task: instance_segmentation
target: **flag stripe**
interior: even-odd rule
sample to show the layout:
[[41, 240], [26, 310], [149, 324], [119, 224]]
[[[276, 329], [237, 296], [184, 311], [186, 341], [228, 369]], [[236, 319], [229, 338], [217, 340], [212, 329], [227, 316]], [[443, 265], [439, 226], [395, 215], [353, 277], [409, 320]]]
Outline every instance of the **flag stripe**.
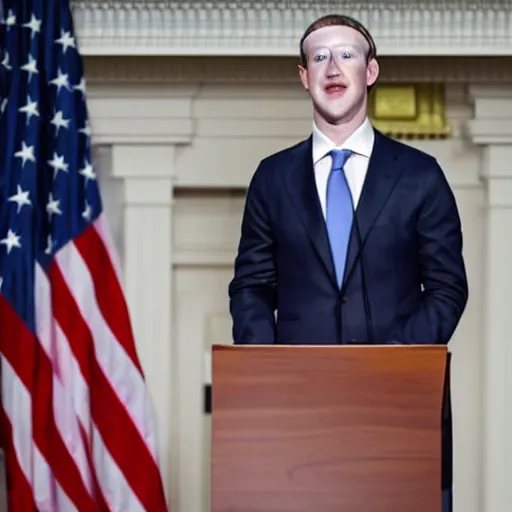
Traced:
[[143, 507], [138, 498], [133, 492], [132, 488], [125, 478], [119, 467], [109, 452], [108, 448], [104, 443], [100, 433], [97, 428], [93, 428], [93, 434], [94, 456], [95, 465], [99, 470], [100, 477], [99, 482], [103, 495], [106, 496], [111, 511], [116, 512], [138, 512], [153, 509]]
[[[8, 489], [7, 498], [8, 510], [15, 512], [36, 512], [35, 504], [33, 499], [31, 486], [26, 475], [27, 468], [22, 469], [23, 462], [20, 458], [20, 451], [16, 451], [13, 440], [17, 432], [16, 426], [13, 430], [10, 418], [13, 414], [13, 406], [12, 401], [16, 399], [16, 394], [13, 390], [11, 384], [16, 378], [18, 381], [18, 385], [22, 385], [7, 361], [2, 356], [1, 360], [2, 368], [2, 385], [9, 384], [10, 399], [3, 403], [0, 409], [3, 447], [5, 456], [6, 484]], [[27, 446], [31, 447], [31, 441], [29, 438]], [[6, 377], [7, 371], [11, 374]]]
[[[23, 481], [12, 480], [15, 485], [18, 483], [24, 487], [24, 481], [30, 488], [32, 479], [32, 463], [31, 459], [32, 431], [31, 424], [24, 421], [31, 410], [31, 399], [30, 394], [27, 389], [14, 370], [5, 356], [1, 358], [2, 369], [1, 367], [2, 389], [4, 396], [2, 403], [2, 407], [5, 415], [5, 419], [8, 423], [2, 433], [3, 440], [6, 445], [10, 443], [13, 451], [16, 457], [16, 464], [23, 476]], [[18, 478], [22, 476], [16, 471]], [[7, 435], [9, 429], [12, 431]]]
[[42, 391], [40, 387], [43, 381], [39, 379], [37, 389], [34, 385], [34, 376], [40, 376], [40, 363], [36, 369], [35, 360], [40, 361], [36, 350], [37, 343], [32, 335], [6, 302], [0, 298], [1, 313], [0, 318], [1, 325], [4, 329], [4, 335], [0, 338], [2, 346], [2, 398], [4, 410], [13, 428], [13, 440], [14, 450], [21, 468], [31, 486], [34, 500], [38, 508], [42, 506], [52, 506], [47, 497], [47, 490], [39, 485], [40, 480], [51, 481], [53, 478], [47, 465], [37, 465], [38, 459], [34, 456], [40, 436], [41, 428], [47, 426], [32, 420], [37, 401], [36, 390], [42, 397]]
[[[76, 303], [66, 285], [64, 278], [58, 265], [54, 261], [48, 271], [49, 279], [51, 283], [52, 295], [52, 302], [60, 305], [53, 312], [56, 321], [64, 337], [68, 341], [70, 349], [79, 368], [86, 386], [90, 392], [92, 385], [92, 365], [94, 362], [94, 348], [91, 343], [91, 338], [90, 333], [79, 311]], [[83, 425], [86, 430], [88, 439], [92, 439], [92, 426], [80, 413]], [[78, 329], [83, 323], [85, 327]]]
[[121, 267], [119, 259], [111, 233], [109, 229], [107, 220], [103, 211], [92, 224], [100, 237], [105, 247], [111, 262], [111, 266], [115, 273], [117, 281], [124, 294], [123, 285], [123, 281], [121, 271]]
[[36, 331], [39, 341], [52, 365], [53, 375], [53, 412], [59, 433], [69, 453], [73, 458], [89, 496], [93, 496], [93, 488], [90, 470], [86, 454], [86, 448], [80, 431], [73, 401], [73, 392], [72, 373], [73, 367], [72, 354], [66, 340], [56, 335], [56, 327], [52, 313], [51, 291], [48, 279], [42, 268], [36, 263], [35, 276], [36, 295], [38, 299], [36, 303]]
[[[2, 354], [12, 369], [13, 373], [27, 391], [29, 398], [33, 386], [33, 382], [35, 353], [31, 351], [30, 341], [32, 336], [28, 331], [19, 317], [8, 302], [0, 295], [0, 324], [2, 331], [0, 338], [0, 345]], [[20, 393], [21, 389], [17, 386], [14, 388], [2, 388], [2, 399], [3, 403], [7, 403], [14, 399], [7, 391]], [[32, 422], [19, 423], [19, 426], [28, 429]], [[23, 414], [29, 412], [32, 408], [26, 408], [19, 411]], [[13, 423], [13, 427], [16, 432], [21, 432]], [[18, 401], [14, 400], [13, 405], [18, 405]], [[30, 465], [28, 475], [32, 474]], [[29, 448], [24, 445], [24, 448], [30, 452]], [[30, 460], [29, 455], [26, 460]], [[18, 398], [22, 399], [21, 394]], [[29, 435], [32, 435], [31, 429]]]
[[[6, 468], [14, 470], [10, 474], [12, 488], [17, 491], [14, 495], [10, 492], [8, 500], [24, 508], [30, 503], [19, 495], [28, 484], [32, 493], [33, 477], [32, 452], [32, 399], [31, 395], [34, 360], [34, 354], [26, 345], [26, 339], [30, 337], [24, 324], [8, 302], [0, 295], [0, 324], [2, 331], [0, 338], [0, 344], [2, 355], [1, 361], [2, 399], [2, 405], [6, 418], [6, 429], [11, 426], [11, 436], [12, 450], [6, 450]], [[9, 442], [8, 436], [4, 442]]]
[[[80, 314], [90, 329], [97, 361], [115, 391], [118, 398], [128, 412], [142, 439], [150, 441], [147, 446], [151, 449], [150, 453], [156, 461], [157, 456], [153, 448], [156, 445], [150, 419], [149, 402], [141, 373], [133, 365], [125, 350], [117, 341], [102, 314], [95, 299], [94, 292], [95, 287], [87, 266], [74, 244], [70, 243], [57, 253], [55, 260], [60, 269], [69, 290], [80, 310]], [[90, 227], [86, 233], [88, 242], [88, 235], [94, 232]]]
[[6, 371], [7, 378], [2, 377], [2, 401], [8, 404], [12, 399], [12, 409], [5, 408], [14, 431], [13, 441], [20, 464], [32, 486], [35, 502], [39, 505], [46, 501], [46, 491], [40, 496], [39, 480], [51, 481], [54, 477], [45, 473], [49, 471], [48, 466], [40, 467], [31, 464], [34, 443], [51, 466], [53, 473], [63, 488], [80, 510], [86, 512], [95, 510], [93, 503], [78, 475], [78, 471], [57, 430], [52, 412], [53, 375], [50, 362], [34, 336], [11, 309], [6, 301], [0, 299], [0, 320], [3, 330], [1, 341], [2, 353], [4, 357], [3, 368], [11, 368], [12, 372]]
[[[96, 361], [89, 328], [82, 318], [75, 301], [66, 285], [60, 269], [54, 261], [50, 269], [49, 276], [52, 288], [53, 301], [59, 303], [59, 308], [55, 309], [55, 317], [63, 338], [67, 339], [74, 357], [74, 361], [77, 367], [75, 374], [78, 389], [77, 398], [84, 397], [83, 403], [78, 403], [78, 415], [81, 419], [81, 423], [91, 451], [93, 447], [93, 433], [94, 427], [92, 419], [93, 413], [91, 404], [95, 388], [99, 388], [99, 401], [107, 400], [106, 406], [110, 411], [107, 415], [113, 414], [116, 399], [109, 401], [111, 394], [105, 395], [102, 389], [110, 387]], [[96, 479], [99, 483], [106, 477], [102, 466], [95, 466]], [[122, 425], [116, 424], [117, 429], [116, 433], [121, 439], [119, 428], [123, 429]], [[104, 494], [100, 500], [108, 500]], [[93, 460], [92, 451], [89, 459]]]
[[112, 331], [113, 335], [126, 352], [137, 371], [142, 375], [142, 369], [138, 361], [135, 346], [132, 339], [130, 320], [127, 307], [123, 299], [123, 294], [115, 271], [106, 248], [97, 230], [93, 228], [94, 225], [74, 240], [74, 245], [91, 275], [91, 281], [99, 309], [105, 321]]
[[81, 512], [94, 511], [96, 507], [81, 478], [78, 469], [59, 434], [53, 412], [53, 376], [51, 364], [43, 350], [39, 350], [39, 346], [32, 349], [38, 354], [38, 361], [37, 384], [32, 391], [33, 402], [32, 406], [33, 420], [33, 437], [44, 458], [50, 465], [56, 478], [66, 493]]
[[[147, 486], [147, 481], [159, 478], [158, 471], [129, 416], [126, 410], [121, 403], [93, 353], [86, 360], [83, 355], [75, 354], [80, 365], [86, 365], [85, 379], [90, 388], [92, 413], [94, 422], [106, 441], [113, 458], [126, 479], [144, 504], [147, 511], [153, 511], [167, 510], [163, 506], [161, 500], [162, 496], [157, 493], [151, 493], [149, 499], [143, 500], [144, 490]], [[66, 307], [56, 309], [55, 314], [65, 336], [70, 337], [68, 333], [72, 332], [74, 342], [71, 349], [91, 345], [91, 332], [88, 325], [83, 318], [76, 302], [64, 280], [60, 266], [54, 264], [50, 272], [52, 287], [57, 301]], [[106, 473], [108, 469], [96, 466], [100, 487], [105, 479], [112, 480]], [[112, 506], [109, 500], [109, 496], [103, 493], [106, 501]], [[95, 452], [95, 460], [105, 460], [97, 457]], [[125, 450], [127, 446], [131, 447], [129, 451]], [[133, 459], [138, 460], [135, 465]], [[118, 435], [121, 430], [123, 435]], [[94, 386], [90, 385], [94, 380]]]
[[[95, 377], [98, 381], [97, 385], [92, 388], [92, 411], [96, 426], [117, 465], [138, 498], [148, 511], [153, 511], [157, 512], [166, 510], [163, 494], [150, 492], [150, 483], [159, 477], [158, 469], [142, 441], [128, 414], [120, 402], [116, 399], [116, 395], [106, 379], [98, 379], [102, 369], [98, 368], [98, 373]], [[121, 428], [124, 435], [118, 435]], [[125, 446], [130, 446], [129, 452]], [[138, 463], [132, 462], [134, 458]]]
[[35, 471], [34, 480], [34, 493], [37, 498], [37, 507], [40, 512], [52, 512], [56, 510], [64, 512], [80, 512], [73, 503], [56, 480], [47, 462], [39, 450], [35, 446], [34, 453], [34, 467]]

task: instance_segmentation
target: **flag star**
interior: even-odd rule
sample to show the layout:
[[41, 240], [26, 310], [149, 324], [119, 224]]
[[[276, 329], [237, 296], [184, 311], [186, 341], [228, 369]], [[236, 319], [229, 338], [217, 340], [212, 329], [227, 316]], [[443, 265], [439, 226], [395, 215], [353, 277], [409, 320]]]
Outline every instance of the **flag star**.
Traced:
[[52, 237], [50, 233], [47, 238], [47, 245], [45, 250], [45, 254], [50, 255], [52, 252], [54, 245], [55, 245], [52, 239]]
[[0, 106], [0, 113], [4, 114], [3, 113], [4, 111], [7, 106], [8, 102], [8, 98], [4, 98]]
[[30, 28], [31, 32], [31, 36], [32, 38], [36, 35], [35, 34], [40, 32], [41, 25], [41, 21], [36, 18], [34, 14], [32, 14], [31, 17], [30, 22], [26, 23], [22, 25], [23, 27]]
[[27, 117], [27, 126], [32, 116], [40, 116], [40, 115], [37, 109], [38, 105], [37, 101], [32, 101], [30, 96], [27, 96], [27, 104], [23, 107], [19, 108], [19, 111], [25, 113]]
[[46, 211], [48, 212], [50, 219], [52, 215], [53, 214], [59, 215], [63, 214], [59, 207], [60, 200], [55, 200], [52, 193], [50, 193], [48, 202], [46, 206]]
[[84, 211], [82, 212], [82, 216], [86, 221], [90, 221], [92, 216], [92, 207], [86, 202]]
[[79, 173], [85, 178], [86, 182], [87, 183], [89, 179], [90, 180], [95, 180], [96, 178], [96, 174], [93, 169], [92, 165], [87, 161], [85, 161], [84, 164], [84, 168], [80, 169]]
[[0, 244], [1, 244], [5, 245], [7, 249], [7, 253], [10, 253], [11, 251], [14, 247], [21, 248], [20, 237], [20, 236], [15, 233], [10, 229], [9, 228], [6, 238], [0, 240]]
[[29, 55], [27, 64], [21, 67], [21, 69], [28, 72], [29, 74], [29, 83], [32, 78], [33, 74], [38, 74], [39, 72], [37, 68], [37, 61], [31, 56], [33, 55]]
[[4, 67], [8, 70], [11, 70], [12, 68], [9, 61], [10, 61], [10, 57], [8, 52], [6, 51], [8, 50], [4, 50], [4, 57], [1, 64]]
[[69, 78], [68, 74], [64, 74], [61, 70], [59, 67], [58, 72], [58, 76], [49, 82], [52, 84], [56, 86], [57, 88], [57, 93], [59, 93], [62, 87], [64, 87], [69, 90], [70, 90]]
[[75, 43], [75, 38], [70, 35], [72, 34], [68, 31], [61, 30], [61, 37], [55, 41], [57, 44], [61, 44], [62, 46], [63, 53], [65, 54], [67, 50], [69, 47], [76, 48]]
[[59, 130], [61, 127], [67, 129], [69, 129], [69, 125], [70, 119], [65, 119], [63, 116], [63, 112], [61, 111], [57, 111], [59, 112], [56, 112], [53, 118], [50, 122], [52, 124], [56, 127], [56, 135], [58, 135]]
[[22, 165], [23, 169], [26, 163], [29, 160], [35, 163], [34, 146], [27, 146], [25, 142], [23, 140], [22, 143], [22, 148], [20, 151], [16, 152], [14, 156], [22, 159], [23, 160]]
[[8, 16], [6, 20], [5, 21], [6, 26], [7, 24], [8, 29], [16, 24], [16, 17], [12, 9], [11, 8], [8, 12]]
[[86, 86], [85, 77], [82, 77], [79, 84], [73, 86], [73, 90], [81, 92], [84, 96], [86, 92]]
[[59, 171], [65, 172], [69, 172], [69, 165], [64, 161], [64, 157], [63, 155], [59, 156], [54, 152], [53, 158], [52, 160], [47, 162], [54, 170], [54, 178], [56, 178]]
[[86, 119], [83, 128], [79, 129], [79, 132], [83, 134], [87, 137], [90, 137], [92, 132], [91, 131], [89, 120]]
[[16, 202], [18, 205], [18, 213], [19, 213], [24, 205], [31, 205], [31, 202], [29, 198], [29, 191], [24, 191], [22, 190], [20, 185], [18, 185], [17, 188], [17, 194], [13, 195], [14, 196], [9, 197], [9, 201]]

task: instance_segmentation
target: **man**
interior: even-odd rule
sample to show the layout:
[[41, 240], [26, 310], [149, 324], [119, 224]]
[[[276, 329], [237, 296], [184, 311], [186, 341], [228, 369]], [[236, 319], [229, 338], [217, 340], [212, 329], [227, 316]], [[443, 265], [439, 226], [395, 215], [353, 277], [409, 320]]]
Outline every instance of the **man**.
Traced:
[[[300, 41], [301, 61], [299, 72], [302, 83], [312, 99], [314, 110], [313, 133], [308, 139], [261, 161], [248, 188], [234, 277], [229, 287], [234, 344], [359, 344], [363, 343], [446, 344], [450, 339], [466, 306], [468, 287], [462, 252], [461, 224], [455, 200], [442, 170], [433, 157], [387, 137], [374, 129], [367, 117], [368, 94], [379, 74], [375, 43], [366, 29], [357, 21], [345, 16], [330, 15], [313, 22]], [[445, 481], [451, 479], [448, 465], [444, 472]]]

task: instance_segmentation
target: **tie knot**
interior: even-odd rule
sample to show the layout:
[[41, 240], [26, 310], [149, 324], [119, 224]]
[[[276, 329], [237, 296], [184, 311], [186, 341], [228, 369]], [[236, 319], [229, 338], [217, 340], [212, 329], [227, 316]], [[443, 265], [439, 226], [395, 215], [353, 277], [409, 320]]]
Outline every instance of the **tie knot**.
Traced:
[[332, 170], [342, 170], [347, 160], [350, 156], [352, 152], [347, 149], [336, 149], [331, 151], [332, 163]]

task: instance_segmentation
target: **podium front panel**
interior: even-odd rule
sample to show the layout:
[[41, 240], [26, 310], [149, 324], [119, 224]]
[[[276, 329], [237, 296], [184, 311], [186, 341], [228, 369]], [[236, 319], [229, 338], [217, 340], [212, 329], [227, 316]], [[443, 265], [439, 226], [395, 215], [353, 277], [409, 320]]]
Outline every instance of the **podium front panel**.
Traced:
[[441, 417], [446, 351], [446, 347], [428, 346], [340, 346], [248, 346], [234, 347], [216, 346], [213, 351], [211, 512], [441, 512]]

